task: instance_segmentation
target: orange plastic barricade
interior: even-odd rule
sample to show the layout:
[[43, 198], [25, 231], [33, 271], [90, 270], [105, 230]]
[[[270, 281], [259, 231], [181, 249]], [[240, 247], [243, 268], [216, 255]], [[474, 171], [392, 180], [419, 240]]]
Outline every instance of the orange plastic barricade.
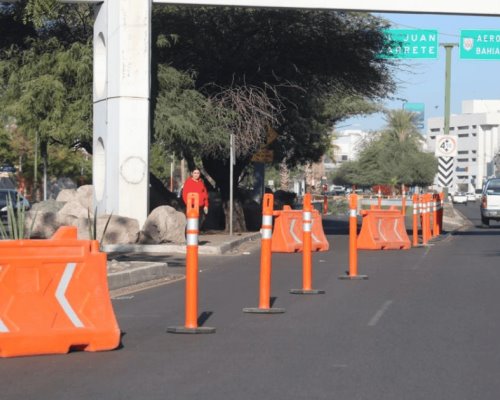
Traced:
[[377, 210], [364, 210], [360, 213], [363, 217], [361, 231], [358, 237], [357, 244], [358, 249], [372, 250], [395, 249], [409, 249], [411, 246], [406, 230], [404, 218], [399, 210], [390, 210], [381, 209]]
[[97, 241], [77, 240], [77, 227], [61, 227], [50, 240], [12, 240], [0, 241], [0, 357], [6, 357], [62, 353], [66, 353], [72, 349], [91, 351], [111, 350], [116, 348], [120, 341], [120, 332], [109, 297], [107, 278], [106, 254], [99, 252], [99, 245]]
[[[303, 248], [303, 243], [302, 210], [293, 210], [288, 206], [284, 206], [283, 210], [273, 212], [277, 216], [274, 222], [274, 226], [272, 240], [272, 252], [301, 252]], [[312, 210], [312, 229], [311, 233], [312, 243], [312, 251], [329, 251], [329, 244], [324, 233], [321, 216], [317, 210]]]

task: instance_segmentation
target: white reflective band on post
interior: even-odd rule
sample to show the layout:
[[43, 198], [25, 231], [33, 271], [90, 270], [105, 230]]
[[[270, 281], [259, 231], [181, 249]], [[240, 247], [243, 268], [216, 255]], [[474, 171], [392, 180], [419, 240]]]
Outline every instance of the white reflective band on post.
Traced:
[[6, 325], [5, 325], [1, 319], [0, 320], [0, 333], [5, 333], [9, 332], [9, 330]]
[[273, 216], [271, 215], [263, 215], [262, 220], [262, 226], [272, 226]]
[[265, 228], [261, 229], [261, 235], [262, 239], [271, 239], [272, 237], [272, 229], [268, 228]]
[[312, 213], [308, 211], [304, 211], [303, 214], [303, 220], [310, 221], [312, 220]]
[[357, 216], [357, 212], [356, 209], [350, 209], [350, 217], [355, 217]]
[[306, 232], [311, 232], [312, 225], [313, 224], [304, 222], [303, 225], [303, 231]]
[[187, 221], [187, 230], [199, 230], [199, 222], [198, 218], [188, 218]]
[[74, 272], [76, 268], [76, 263], [68, 263], [65, 269], [61, 279], [56, 289], [55, 296], [58, 302], [65, 313], [71, 321], [75, 327], [83, 329], [84, 325], [78, 317], [66, 298], [65, 293], [67, 289], [72, 278]]
[[194, 246], [198, 245], [198, 234], [192, 234], [188, 233], [187, 236], [187, 245], [190, 246]]

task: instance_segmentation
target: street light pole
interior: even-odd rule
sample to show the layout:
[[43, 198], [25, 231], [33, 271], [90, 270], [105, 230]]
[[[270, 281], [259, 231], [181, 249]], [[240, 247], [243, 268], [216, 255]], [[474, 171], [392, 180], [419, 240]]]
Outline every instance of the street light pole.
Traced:
[[450, 124], [450, 107], [451, 85], [451, 56], [453, 47], [459, 46], [457, 43], [442, 43], [441, 45], [445, 48], [446, 54], [445, 79], [445, 94], [444, 117], [444, 134], [449, 136]]

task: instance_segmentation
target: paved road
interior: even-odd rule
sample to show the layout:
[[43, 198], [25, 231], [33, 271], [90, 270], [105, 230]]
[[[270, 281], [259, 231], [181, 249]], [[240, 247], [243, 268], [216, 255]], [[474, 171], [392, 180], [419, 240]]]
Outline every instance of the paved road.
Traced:
[[[183, 324], [183, 281], [114, 299], [114, 306], [123, 334], [123, 347], [116, 351], [95, 354], [79, 352], [66, 355], [4, 359], [0, 361], [0, 399], [224, 399], [432, 400], [499, 399], [500, 395], [499, 307], [500, 301], [500, 226], [487, 229], [473, 227], [442, 238], [434, 246], [403, 251], [359, 252], [359, 271], [369, 275], [368, 281], [341, 281], [336, 278], [347, 269], [347, 238], [345, 222], [328, 220], [325, 224], [332, 250], [314, 255], [314, 286], [327, 290], [325, 295], [304, 297], [288, 294], [288, 289], [300, 286], [300, 255], [281, 254], [273, 257], [273, 294], [276, 306], [286, 308], [286, 313], [278, 315], [250, 315], [242, 313], [242, 308], [257, 305], [258, 270], [259, 249], [249, 249], [251, 254], [201, 258], [200, 307], [205, 325], [218, 328], [214, 335], [186, 336], [165, 333], [166, 326]], [[479, 225], [478, 204], [458, 208], [472, 217], [473, 224]]]

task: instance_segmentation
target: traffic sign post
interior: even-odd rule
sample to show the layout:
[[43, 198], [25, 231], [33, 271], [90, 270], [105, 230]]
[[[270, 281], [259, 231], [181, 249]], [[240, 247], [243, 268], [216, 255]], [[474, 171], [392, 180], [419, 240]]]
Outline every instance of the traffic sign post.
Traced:
[[384, 33], [387, 39], [383, 52], [379, 56], [380, 58], [415, 59], [436, 59], [438, 54], [438, 34], [437, 30], [415, 30], [393, 29], [385, 29]]
[[493, 60], [500, 60], [500, 30], [462, 30], [460, 40], [460, 59], [466, 59]]

